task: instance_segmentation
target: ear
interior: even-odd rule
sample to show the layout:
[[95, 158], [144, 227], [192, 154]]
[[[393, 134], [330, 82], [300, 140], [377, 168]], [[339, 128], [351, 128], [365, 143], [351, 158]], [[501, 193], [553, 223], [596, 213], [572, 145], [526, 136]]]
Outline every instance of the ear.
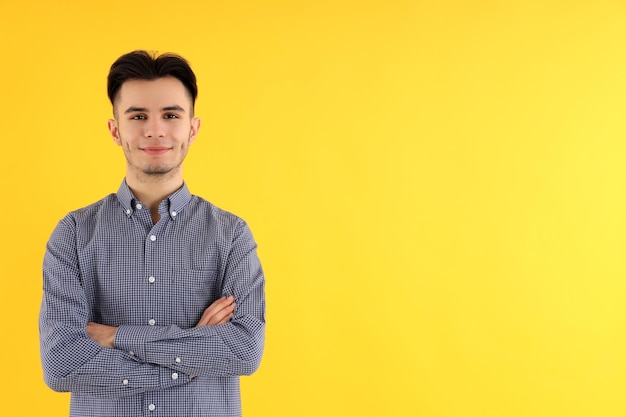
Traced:
[[191, 121], [191, 127], [190, 131], [189, 144], [192, 144], [195, 140], [199, 130], [200, 129], [201, 121], [199, 118], [194, 117]]
[[121, 146], [121, 143], [119, 133], [119, 128], [116, 120], [112, 119], [108, 119], [108, 128], [113, 139], [115, 143], [119, 146]]

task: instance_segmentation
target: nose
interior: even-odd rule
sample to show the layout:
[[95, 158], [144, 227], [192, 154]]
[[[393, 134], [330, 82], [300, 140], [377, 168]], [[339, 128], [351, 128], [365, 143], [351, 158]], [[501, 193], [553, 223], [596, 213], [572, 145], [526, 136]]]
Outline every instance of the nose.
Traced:
[[159, 118], [151, 118], [146, 125], [145, 133], [145, 137], [150, 138], [165, 137], [165, 127], [163, 121]]

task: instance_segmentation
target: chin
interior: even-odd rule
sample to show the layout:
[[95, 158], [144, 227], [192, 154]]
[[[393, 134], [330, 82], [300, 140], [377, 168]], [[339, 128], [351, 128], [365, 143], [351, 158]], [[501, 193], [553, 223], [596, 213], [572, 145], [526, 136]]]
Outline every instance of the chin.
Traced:
[[143, 167], [142, 172], [146, 175], [154, 175], [156, 176], [169, 174], [177, 171], [181, 164], [177, 165], [151, 165]]
[[172, 169], [168, 168], [166, 169], [147, 169], [143, 171], [144, 174], [149, 175], [159, 176], [168, 174], [172, 172]]

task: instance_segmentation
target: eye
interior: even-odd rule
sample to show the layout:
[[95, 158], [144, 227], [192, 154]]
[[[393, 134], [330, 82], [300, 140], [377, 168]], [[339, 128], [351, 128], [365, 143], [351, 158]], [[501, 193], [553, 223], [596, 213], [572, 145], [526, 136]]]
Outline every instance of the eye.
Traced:
[[163, 116], [167, 119], [178, 119], [178, 115], [170, 113], [166, 114]]
[[131, 120], [144, 120], [146, 119], [145, 115], [141, 114], [138, 114], [133, 116], [132, 115]]

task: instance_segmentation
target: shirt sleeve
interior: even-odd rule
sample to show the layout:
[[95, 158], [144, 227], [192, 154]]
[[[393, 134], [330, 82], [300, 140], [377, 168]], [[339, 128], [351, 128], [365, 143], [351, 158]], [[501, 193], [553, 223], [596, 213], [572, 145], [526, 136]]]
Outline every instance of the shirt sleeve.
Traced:
[[43, 270], [43, 296], [39, 318], [40, 350], [45, 382], [54, 391], [82, 393], [98, 397], [116, 398], [148, 391], [159, 390], [186, 383], [190, 381], [189, 375], [178, 375], [174, 378], [170, 369], [140, 361], [130, 353], [116, 349], [104, 348], [88, 337], [86, 326], [90, 318], [90, 308], [82, 283], [76, 248], [76, 225], [69, 215], [58, 224], [47, 245]]
[[173, 325], [167, 326], [142, 326], [120, 325], [115, 337], [115, 347], [126, 352], [132, 351], [141, 360], [151, 364], [162, 366], [187, 374], [199, 376], [227, 376], [250, 375], [258, 369], [264, 349], [265, 313], [264, 274], [256, 252], [257, 246], [247, 225], [242, 221], [237, 225], [228, 259], [222, 291], [222, 295], [234, 295], [237, 305], [234, 316], [229, 323], [213, 326], [203, 326], [186, 329]]

